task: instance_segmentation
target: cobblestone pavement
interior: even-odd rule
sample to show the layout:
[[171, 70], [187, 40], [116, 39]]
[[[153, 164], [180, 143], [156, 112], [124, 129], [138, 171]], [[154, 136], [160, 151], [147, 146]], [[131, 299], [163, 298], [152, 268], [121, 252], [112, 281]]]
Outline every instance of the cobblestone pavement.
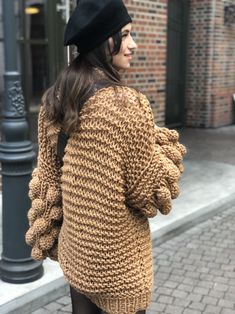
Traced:
[[[155, 243], [153, 251], [154, 255], [155, 279], [152, 302], [146, 314], [156, 314], [160, 313], [171, 314], [199, 314], [203, 313], [208, 314], [235, 314], [235, 206], [223, 212], [162, 244]], [[34, 314], [59, 313], [71, 313], [71, 305], [69, 296], [65, 296], [32, 313]]]

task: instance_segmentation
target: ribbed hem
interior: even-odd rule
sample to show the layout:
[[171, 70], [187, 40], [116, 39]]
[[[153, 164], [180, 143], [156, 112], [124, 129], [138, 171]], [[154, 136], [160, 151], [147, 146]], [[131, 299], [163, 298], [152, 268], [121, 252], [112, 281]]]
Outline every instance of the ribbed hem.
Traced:
[[146, 310], [150, 303], [151, 299], [151, 292], [148, 292], [137, 297], [123, 298], [106, 298], [101, 296], [93, 295], [87, 295], [93, 303], [94, 303], [100, 308], [108, 314], [137, 314], [135, 313], [142, 310]]

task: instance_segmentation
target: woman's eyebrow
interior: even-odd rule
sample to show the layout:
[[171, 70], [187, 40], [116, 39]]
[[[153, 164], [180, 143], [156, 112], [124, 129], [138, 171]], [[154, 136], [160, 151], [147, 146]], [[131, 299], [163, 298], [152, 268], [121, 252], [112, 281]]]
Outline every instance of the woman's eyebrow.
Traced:
[[126, 29], [127, 30], [123, 30], [122, 33], [126, 33], [124, 32], [129, 33], [130, 33], [130, 30]]

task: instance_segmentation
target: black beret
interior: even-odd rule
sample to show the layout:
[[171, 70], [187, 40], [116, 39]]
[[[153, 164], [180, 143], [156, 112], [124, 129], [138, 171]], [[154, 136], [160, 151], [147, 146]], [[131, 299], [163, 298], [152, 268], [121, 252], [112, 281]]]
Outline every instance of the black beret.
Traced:
[[97, 47], [114, 34], [121, 30], [121, 28], [132, 21], [122, 0], [78, 0], [77, 5], [68, 22], [65, 30], [64, 41], [64, 46], [75, 45], [78, 47], [78, 52], [85, 53], [90, 51]]

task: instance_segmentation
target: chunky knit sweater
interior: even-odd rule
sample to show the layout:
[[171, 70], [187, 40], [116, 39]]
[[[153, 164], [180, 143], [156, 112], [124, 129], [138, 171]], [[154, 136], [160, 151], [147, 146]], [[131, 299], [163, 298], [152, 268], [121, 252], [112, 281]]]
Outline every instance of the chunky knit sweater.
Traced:
[[146, 97], [135, 90], [125, 87], [108, 87], [100, 90], [86, 102], [81, 112], [79, 127], [70, 135], [63, 160], [63, 168], [60, 159], [56, 154], [57, 139], [61, 126], [48, 123], [46, 116], [46, 103], [43, 102], [39, 117], [39, 147], [38, 164], [33, 173], [29, 194], [33, 204], [28, 214], [30, 227], [26, 235], [26, 242], [33, 246], [32, 253], [33, 259], [43, 259], [49, 256], [58, 260], [68, 282], [78, 291], [85, 294], [98, 306], [109, 314], [133, 314], [140, 310], [146, 309], [150, 302], [153, 279], [153, 274], [150, 232], [148, 218], [153, 217], [159, 212], [167, 215], [171, 209], [171, 200], [179, 195], [178, 180], [183, 169], [181, 163], [185, 149], [178, 141], [178, 132], [155, 127], [152, 111]]

